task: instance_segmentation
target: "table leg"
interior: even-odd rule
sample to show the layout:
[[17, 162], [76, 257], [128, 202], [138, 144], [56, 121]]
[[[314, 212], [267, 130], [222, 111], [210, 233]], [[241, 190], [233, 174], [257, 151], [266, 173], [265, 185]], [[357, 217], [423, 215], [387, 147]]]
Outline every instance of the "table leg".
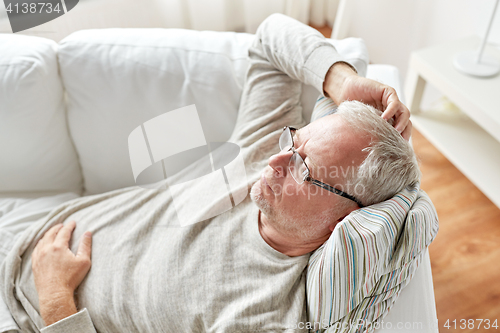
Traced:
[[426, 82], [418, 73], [417, 71], [410, 66], [407, 76], [405, 84], [405, 92], [407, 100], [407, 106], [411, 112], [416, 112], [420, 111], [420, 105], [423, 93], [425, 88]]

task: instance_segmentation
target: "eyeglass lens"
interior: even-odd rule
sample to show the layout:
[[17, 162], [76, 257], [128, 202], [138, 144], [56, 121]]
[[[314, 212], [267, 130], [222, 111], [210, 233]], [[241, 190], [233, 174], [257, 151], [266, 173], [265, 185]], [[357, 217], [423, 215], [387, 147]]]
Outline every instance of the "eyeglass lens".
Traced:
[[281, 150], [281, 151], [286, 150], [288, 151], [293, 145], [292, 135], [289, 127], [287, 127], [282, 133], [279, 140], [279, 146]]
[[[288, 168], [291, 174], [294, 179], [298, 184], [302, 184], [307, 174], [307, 168], [302, 158], [298, 153], [294, 152], [291, 157]], [[283, 132], [279, 140], [279, 145], [281, 150], [288, 150], [293, 147], [293, 141], [292, 134], [288, 126]]]
[[295, 152], [292, 156], [289, 163], [289, 169], [294, 179], [298, 184], [302, 184], [304, 181], [305, 177], [307, 173], [307, 169], [305, 164], [302, 158], [299, 154]]

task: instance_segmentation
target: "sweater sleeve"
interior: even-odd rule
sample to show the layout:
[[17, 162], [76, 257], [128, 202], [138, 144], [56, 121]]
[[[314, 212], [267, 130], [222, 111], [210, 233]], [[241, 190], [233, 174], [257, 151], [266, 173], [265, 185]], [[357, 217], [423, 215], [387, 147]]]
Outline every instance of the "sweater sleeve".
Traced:
[[69, 332], [76, 333], [96, 333], [96, 332], [89, 314], [86, 308], [84, 308], [77, 313], [73, 315], [67, 317], [42, 329], [41, 328], [41, 333], [65, 333]]
[[273, 67], [286, 74], [293, 79], [314, 86], [319, 92], [323, 93], [323, 82], [330, 67], [337, 62], [344, 62], [354, 67], [340, 55], [332, 44], [320, 33], [315, 29], [305, 25], [287, 16], [280, 14], [273, 14], [264, 21], [260, 26], [256, 34], [263, 54]]

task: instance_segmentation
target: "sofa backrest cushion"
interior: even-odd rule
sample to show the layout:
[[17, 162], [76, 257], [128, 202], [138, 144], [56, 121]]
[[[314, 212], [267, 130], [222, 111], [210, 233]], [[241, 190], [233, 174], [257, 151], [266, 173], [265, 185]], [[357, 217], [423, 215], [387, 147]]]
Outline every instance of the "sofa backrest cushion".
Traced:
[[134, 129], [150, 119], [167, 112], [192, 104], [196, 105], [207, 142], [226, 141], [230, 135], [235, 122], [247, 63], [247, 49], [254, 36], [246, 34], [203, 32], [175, 29], [103, 29], [78, 31], [60, 42], [59, 55], [61, 74], [68, 97], [68, 125], [79, 155], [85, 183], [85, 194], [92, 194], [135, 185], [128, 149], [128, 136]]
[[57, 51], [57, 43], [47, 39], [22, 35], [0, 34], [0, 193], [22, 192], [71, 191], [80, 193], [82, 189], [82, 177], [76, 153], [68, 133], [63, 98], [63, 89], [58, 72]]
[[207, 142], [225, 142], [230, 136], [235, 123], [247, 65], [247, 51], [254, 35], [231, 33], [203, 32], [175, 29], [105, 29], [80, 31], [71, 35], [60, 43], [59, 56], [62, 77], [68, 98], [68, 124], [79, 155], [85, 182], [85, 194], [99, 193], [123, 187], [135, 185], [128, 150], [128, 136], [135, 128], [151, 118], [187, 105], [195, 104], [199, 115]]
[[[133, 130], [148, 120], [167, 112], [192, 104], [196, 105], [207, 142], [220, 142], [228, 140], [234, 127], [248, 63], [246, 54], [255, 35], [242, 33], [201, 31], [175, 29], [101, 29], [79, 31], [62, 40], [59, 47], [59, 60], [61, 75], [68, 99], [68, 125], [80, 159], [84, 180], [85, 194], [93, 194], [135, 185], [128, 150], [128, 137]], [[355, 58], [354, 62], [360, 66], [362, 72], [366, 70], [367, 57], [362, 40], [336, 45], [348, 59]], [[312, 86], [304, 86], [302, 100], [305, 120], [309, 119], [318, 93]]]

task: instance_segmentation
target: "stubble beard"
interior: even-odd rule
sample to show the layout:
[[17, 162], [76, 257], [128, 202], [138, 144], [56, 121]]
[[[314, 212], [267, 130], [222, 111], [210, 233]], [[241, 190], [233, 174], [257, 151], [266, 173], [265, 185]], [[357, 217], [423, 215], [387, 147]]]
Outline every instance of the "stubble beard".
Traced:
[[261, 212], [269, 218], [273, 218], [273, 210], [270, 205], [268, 201], [264, 198], [261, 187], [260, 181], [257, 181], [252, 187], [250, 193], [251, 200], [255, 203]]
[[315, 224], [311, 221], [310, 217], [305, 214], [300, 214], [300, 216], [290, 216], [281, 211], [277, 210], [276, 208], [272, 207], [268, 200], [263, 196], [260, 180], [252, 186], [250, 193], [251, 200], [255, 203], [261, 212], [261, 213], [265, 215], [270, 223], [276, 228], [290, 235], [295, 235], [302, 239], [307, 239], [316, 233], [316, 229], [311, 225]]

